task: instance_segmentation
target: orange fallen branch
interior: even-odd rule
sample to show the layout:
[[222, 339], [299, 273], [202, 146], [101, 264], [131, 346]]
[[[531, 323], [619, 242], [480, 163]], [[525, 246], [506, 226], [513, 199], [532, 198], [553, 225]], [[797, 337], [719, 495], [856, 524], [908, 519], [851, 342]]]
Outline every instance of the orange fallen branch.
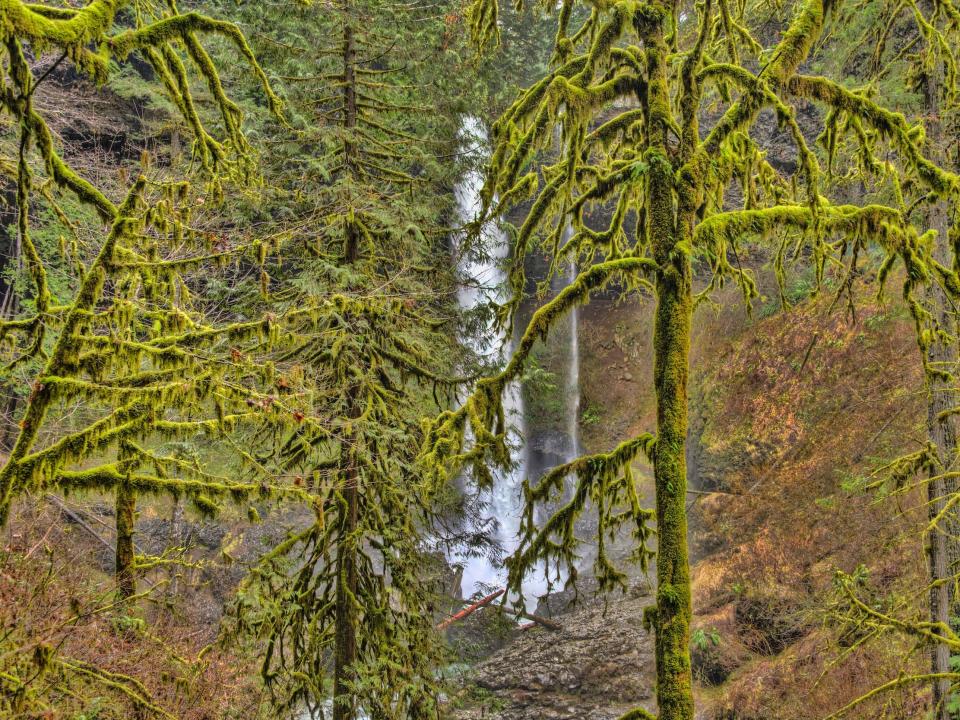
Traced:
[[467, 617], [477, 610], [487, 605], [505, 593], [505, 589], [501, 588], [495, 592], [468, 606], [457, 613], [447, 618], [436, 626], [436, 630], [443, 630], [453, 623]]

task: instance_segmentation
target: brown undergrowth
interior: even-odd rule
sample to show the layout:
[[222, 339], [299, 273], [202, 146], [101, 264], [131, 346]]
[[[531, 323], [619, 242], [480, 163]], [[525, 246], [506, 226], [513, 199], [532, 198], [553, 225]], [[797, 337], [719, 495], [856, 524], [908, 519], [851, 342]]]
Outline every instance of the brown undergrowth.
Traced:
[[[209, 599], [201, 587], [190, 585], [190, 572], [152, 572], [140, 582], [138, 598], [125, 607], [117, 601], [113, 576], [106, 570], [113, 556], [98, 536], [109, 542], [109, 528], [101, 527], [93, 514], [74, 515], [59, 505], [49, 502], [18, 511], [5, 529], [0, 548], [0, 667], [6, 695], [0, 703], [0, 716], [54, 720], [163, 717], [165, 712], [181, 720], [257, 717], [261, 699], [255, 662], [216, 645], [216, 625], [197, 621]], [[176, 594], [169, 592], [173, 577], [181, 577]]]
[[[922, 606], [923, 564], [921, 533], [924, 515], [919, 496], [886, 501], [866, 488], [878, 467], [923, 442], [923, 378], [911, 321], [895, 299], [880, 305], [874, 298], [875, 287], [868, 283], [858, 289], [856, 317], [836, 308], [829, 293], [723, 333], [724, 315], [702, 321], [701, 332], [714, 338], [710, 352], [695, 357], [700, 434], [692, 440], [695, 471], [705, 492], [692, 500], [693, 541], [700, 559], [695, 569], [696, 626], [713, 637], [701, 679], [707, 696], [713, 717], [746, 720], [753, 718], [822, 718], [873, 687], [924, 660], [904, 641], [888, 636], [861, 645], [844, 641], [847, 629], [836, 621], [835, 572], [861, 573], [877, 601], [909, 613]], [[924, 701], [921, 688], [860, 708], [856, 717], [915, 718]]]
[[[922, 652], [889, 634], [860, 644], [836, 618], [835, 572], [862, 573], [864, 589], [878, 602], [910, 617], [922, 611], [925, 600], [922, 531], [926, 512], [919, 494], [884, 499], [866, 488], [878, 467], [923, 443], [924, 385], [912, 321], [895, 296], [877, 303], [875, 282], [856, 286], [856, 317], [851, 317], [828, 290], [811, 300], [805, 288], [793, 287], [795, 306], [783, 312], [772, 301], [757, 304], [750, 317], [729, 288], [718, 312], [702, 305], [695, 317], [692, 353], [690, 472], [691, 543], [694, 554], [694, 660], [702, 717], [708, 720], [812, 720], [826, 716], [868, 690], [925, 662]], [[599, 300], [583, 311], [584, 404], [611, 410], [595, 428], [584, 428], [584, 438], [591, 450], [605, 448], [612, 434], [636, 433], [652, 428], [653, 398], [643, 389], [650, 386], [650, 302], [635, 299], [613, 307]], [[909, 688], [856, 711], [851, 718], [913, 718], [923, 716], [924, 688]], [[769, 278], [760, 273], [766, 296], [777, 297]]]

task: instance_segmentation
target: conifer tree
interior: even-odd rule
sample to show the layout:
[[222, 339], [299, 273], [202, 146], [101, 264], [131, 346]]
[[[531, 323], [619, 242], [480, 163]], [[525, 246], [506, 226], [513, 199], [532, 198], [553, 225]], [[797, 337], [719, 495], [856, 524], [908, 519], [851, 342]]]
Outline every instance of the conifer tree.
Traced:
[[[187, 183], [138, 177], [119, 206], [69, 167], [56, 148], [49, 128], [30, 102], [37, 83], [24, 54], [24, 46], [39, 50], [56, 49], [99, 83], [106, 81], [110, 60], [141, 52], [163, 80], [172, 99], [196, 133], [195, 156], [208, 173], [207, 193], [216, 198], [223, 180], [251, 175], [250, 149], [240, 131], [240, 111], [224, 94], [211, 58], [199, 41], [200, 33], [219, 34], [231, 40], [251, 64], [275, 110], [280, 105], [237, 27], [196, 14], [181, 15], [174, 6], [161, 17], [139, 12], [135, 28], [115, 27], [114, 18], [121, 9], [116, 3], [95, 4], [82, 10], [13, 6], [9, 12], [11, 29], [7, 50], [11, 90], [3, 109], [19, 122], [19, 150], [14, 174], [17, 184], [18, 231], [33, 289], [22, 317], [4, 322], [0, 329], [8, 344], [7, 372], [30, 359], [41, 358], [20, 423], [20, 431], [0, 474], [0, 517], [5, 518], [12, 500], [23, 491], [57, 487], [63, 490], [125, 487], [118, 491], [118, 523], [125, 525], [132, 519], [135, 489], [167, 490], [194, 496], [203, 504], [207, 494], [226, 494], [232, 483], [184, 482], [165, 477], [170, 464], [134, 442], [155, 432], [175, 436], [196, 433], [205, 423], [191, 418], [202, 406], [215, 426], [221, 422], [211, 411], [237, 401], [244, 392], [205, 403], [219, 373], [200, 348], [226, 344], [227, 337], [263, 337], [265, 326], [260, 321], [214, 328], [196, 313], [184, 276], [193, 269], [246, 253], [258, 256], [261, 250], [235, 243], [215, 248], [212, 237], [191, 227], [192, 200]], [[58, 259], [41, 257], [30, 237], [30, 205], [37, 193], [30, 153], [34, 146], [52, 184], [90, 206], [111, 229], [92, 258], [81, 258], [74, 239], [76, 286], [73, 298], [53, 299], [48, 283], [47, 266]], [[218, 141], [203, 125], [188, 89], [188, 74], [180, 54], [185, 54], [208, 84], [223, 114], [224, 138]], [[61, 435], [50, 438], [45, 431], [52, 412], [79, 400], [95, 409], [78, 428], [58, 428]], [[129, 532], [118, 532], [124, 547], [118, 547], [118, 577], [125, 594], [131, 591]], [[76, 230], [49, 191], [44, 194], [69, 232]], [[144, 465], [156, 465], [156, 474], [136, 477], [133, 473]], [[100, 44], [99, 55], [85, 49], [87, 41]], [[172, 423], [173, 410], [179, 410], [185, 424]]]
[[315, 523], [281, 543], [256, 567], [237, 600], [239, 627], [266, 639], [267, 649], [262, 672], [279, 708], [295, 713], [299, 707], [320, 708], [330, 696], [335, 720], [351, 720], [360, 714], [386, 719], [438, 717], [439, 686], [434, 674], [440, 655], [426, 542], [443, 485], [424, 481], [415, 464], [422, 437], [420, 417], [437, 412], [433, 392], [451, 387], [444, 374], [451, 338], [446, 294], [433, 288], [448, 286], [449, 256], [441, 220], [449, 205], [437, 202], [437, 186], [447, 181], [432, 156], [450, 148], [456, 133], [450, 120], [419, 102], [432, 94], [425, 81], [448, 60], [435, 4], [337, 0], [320, 19], [307, 7], [302, 26], [285, 37], [289, 44], [305, 49], [315, 36], [337, 39], [297, 58], [297, 73], [325, 82], [293, 87], [290, 113], [305, 128], [290, 145], [320, 149], [304, 168], [305, 209], [316, 222], [304, 230], [300, 247], [276, 273], [272, 299], [278, 308], [313, 307], [317, 311], [281, 337], [273, 362], [291, 393], [310, 399], [310, 414], [318, 422], [294, 429], [276, 452], [263, 451], [278, 473], [300, 475], [314, 497]]
[[[530, 198], [533, 203], [514, 240], [511, 273], [514, 296], [502, 315], [508, 322], [524, 290], [524, 256], [535, 246], [550, 254], [553, 273], [573, 262], [581, 269], [575, 281], [535, 313], [509, 363], [499, 375], [482, 380], [462, 408], [443, 414], [432, 429], [425, 447], [424, 461], [442, 475], [468, 464], [505, 463], [502, 396], [508, 383], [519, 375], [534, 343], [574, 304], [586, 302], [592, 290], [616, 280], [625, 291], [647, 291], [655, 298], [653, 379], [657, 401], [657, 433], [628, 440], [609, 453], [583, 457], [554, 470], [526, 488], [527, 511], [519, 549], [510, 561], [512, 590], [520, 592], [523, 574], [542, 562], [574, 566], [579, 543], [574, 522], [591, 502], [598, 518], [596, 573], [602, 591], [623, 585], [624, 576], [608, 557], [603, 538], [626, 522], [633, 526], [639, 560], [645, 560], [650, 519], [656, 522], [656, 604], [644, 617], [655, 635], [659, 719], [690, 720], [694, 714], [690, 660], [691, 596], [686, 518], [687, 382], [691, 319], [694, 308], [728, 280], [738, 284], [748, 304], [759, 295], [752, 273], [740, 263], [740, 254], [751, 241], [770, 248], [782, 290], [786, 269], [792, 260], [813, 265], [819, 285], [828, 269], [839, 275], [838, 299], [852, 300], [851, 285], [872, 245], [885, 254], [877, 272], [881, 289], [897, 262], [904, 267], [903, 295], [915, 321], [924, 366], [937, 322], [917, 296], [918, 287], [935, 283], [951, 297], [960, 291], [954, 267], [932, 253], [936, 230], [925, 230], [916, 210], [924, 201], [960, 198], [960, 179], [926, 155], [923, 126], [830, 78], [805, 73], [804, 67], [840, 3], [805, 0], [798, 4], [773, 47], [764, 48], [750, 32], [746, 3], [706, 0], [696, 3], [590, 2], [585, 20], [576, 19], [574, 0], [563, 0], [557, 9], [558, 30], [552, 71], [518, 97], [492, 128], [495, 146], [485, 189], [489, 217]], [[795, 149], [795, 169], [779, 170], [767, 160], [762, 136], [752, 132], [763, 112], [772, 113]], [[832, 199], [832, 179], [851, 167], [862, 173], [873, 195], [862, 205]], [[642, 508], [630, 470], [631, 460], [645, 453], [653, 464], [656, 502], [653, 511]], [[478, 0], [472, 5], [471, 24], [481, 42], [496, 36], [497, 0]], [[811, 146], [797, 120], [798, 109], [809, 102], [821, 109], [821, 151]], [[566, 475], [578, 476], [572, 497], [539, 526], [534, 510], [562, 497]], [[551, 146], [558, 128], [563, 153], [555, 164], [536, 163], [538, 154]], [[598, 228], [589, 213], [602, 206], [613, 207], [608, 224]], [[478, 442], [467, 451], [463, 442], [468, 427]], [[708, 278], [695, 288], [694, 269]], [[703, 122], [710, 108], [719, 112], [716, 120]], [[642, 709], [624, 717], [650, 717]]]
[[[857, 36], [870, 55], [863, 72], [881, 95], [903, 93], [905, 77], [907, 90], [914, 94], [913, 114], [921, 118], [925, 128], [923, 149], [933, 161], [956, 173], [960, 166], [954, 139], [958, 133], [957, 46], [960, 16], [954, 4], [923, 3], [886, 7], [872, 15], [882, 21], [868, 24], [865, 32]], [[929, 287], [922, 298], [936, 323], [927, 353], [927, 448], [894, 464], [893, 482], [903, 480], [903, 471], [925, 474], [929, 526], [923, 535], [929, 570], [929, 627], [956, 630], [957, 601], [955, 591], [960, 559], [958, 524], [955, 502], [958, 492], [955, 469], [957, 454], [955, 421], [957, 353], [957, 320], [954, 300], [937, 286]], [[930, 672], [905, 675], [884, 687], [885, 691], [926, 682], [931, 685], [934, 716], [941, 720], [957, 717], [957, 675], [950, 659], [957, 648], [934, 637], [942, 631], [936, 630], [921, 647], [931, 655]], [[958, 239], [957, 205], [949, 198], [930, 196], [918, 206], [914, 221], [937, 232], [933, 255], [943, 263], [955, 256]], [[859, 612], [856, 605], [841, 614], [845, 623], [897, 631], [916, 629], [911, 622], [887, 623]], [[864, 24], [856, 5], [844, 9], [842, 22], [856, 28]], [[842, 574], [837, 579], [843, 598], [855, 589], [857, 582]], [[858, 709], [863, 697], [839, 713], [844, 714]]]
[[[0, 525], [5, 524], [13, 503], [24, 495], [49, 491], [110, 493], [117, 498], [117, 581], [124, 600], [136, 594], [136, 568], [132, 539], [137, 494], [150, 493], [189, 498], [202, 513], [211, 513], [223, 498], [238, 500], [274, 491], [269, 482], [241, 482], [161, 451], [162, 440], [207, 434], [226, 438], [243, 422], [292, 421], [292, 415], [267, 406], [261, 392], [264, 368], [230, 361], [244, 347], [256, 352], [276, 334], [278, 318], [224, 319], [210, 315], [192, 292], [197, 276], [234, 261], [262, 265], [271, 245], [248, 238], [225, 238], [200, 230], [195, 220], [200, 202], [218, 200], [225, 184], [254, 178], [255, 160], [241, 129], [242, 112], [226, 95], [204, 38], [219, 36], [236, 50], [259, 81], [271, 110], [279, 115], [279, 102], [242, 34], [235, 25], [196, 13], [180, 13], [173, 1], [164, 8], [118, 0], [94, 0], [83, 8], [12, 1], [2, 7], [4, 83], [0, 106], [15, 130], [14, 156], [0, 165], [16, 187], [17, 234], [29, 287], [0, 325], [5, 380], [16, 370], [31, 376], [16, 437], [0, 469]], [[206, 183], [199, 193], [169, 170], [151, 168], [149, 155], [118, 201], [75, 170], [63, 156], [45, 117], [34, 105], [34, 94], [53, 69], [37, 76], [31, 63], [47, 54], [102, 85], [117, 63], [134, 54], [151, 66], [194, 137], [193, 157]], [[47, 646], [22, 663], [14, 649], [2, 679], [2, 693], [15, 713], [33, 711], [32, 682], [44, 674], [96, 684], [145, 713], [166, 716], [136, 680], [68, 660]], [[58, 254], [33, 242], [32, 208], [44, 202], [61, 223], [66, 237]], [[96, 248], [84, 247], [76, 223], [61, 207], [62, 198], [91, 211], [106, 228]], [[204, 120], [189, 86], [196, 79], [205, 83], [221, 124]], [[66, 289], [52, 290], [50, 272], [67, 268], [70, 276]]]
[[[928, 300], [940, 331], [931, 341], [927, 362], [937, 370], [928, 378], [927, 427], [931, 456], [927, 489], [929, 518], [933, 526], [927, 536], [930, 577], [930, 621], [956, 628], [957, 602], [954, 579], [960, 570], [960, 522], [948, 503], [960, 490], [960, 486], [949, 474], [957, 462], [957, 434], [951, 410], [957, 405], [955, 372], [958, 366], [958, 324], [953, 302], [939, 288], [933, 287], [928, 293]], [[915, 79], [923, 99], [924, 122], [927, 130], [925, 149], [934, 161], [960, 173], [960, 159], [948, 138], [955, 137], [960, 127], [952, 118], [957, 110], [956, 68], [959, 59], [955, 49], [960, 36], [960, 14], [955, 7], [929, 3], [918, 7], [908, 19], [913, 21], [913, 31], [923, 42], [922, 48], [913, 59]], [[938, 233], [935, 253], [942, 261], [958, 249], [960, 224], [955, 203], [939, 199], [927, 204], [922, 222]], [[960, 710], [951, 699], [952, 688], [957, 684], [946, 677], [952, 672], [949, 646], [937, 642], [932, 648], [931, 674], [940, 677], [934, 680], [932, 698], [935, 716], [940, 720], [960, 717]], [[881, 43], [876, 50], [878, 63], [883, 61], [884, 47]], [[888, 23], [903, 22], [904, 18], [893, 15]], [[947, 11], [953, 8], [953, 18]]]

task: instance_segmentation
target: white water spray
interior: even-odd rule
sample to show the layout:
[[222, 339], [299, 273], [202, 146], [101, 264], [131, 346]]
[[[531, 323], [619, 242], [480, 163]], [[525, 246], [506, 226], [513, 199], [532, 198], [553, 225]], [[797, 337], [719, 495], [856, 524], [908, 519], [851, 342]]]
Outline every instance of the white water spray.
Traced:
[[[569, 462], [577, 458], [580, 452], [579, 433], [579, 422], [581, 397], [580, 392], [580, 361], [579, 338], [579, 313], [576, 305], [570, 311], [570, 340], [566, 382], [566, 424], [568, 440], [568, 450], [565, 462]], [[568, 269], [570, 283], [574, 282], [577, 276], [577, 268], [575, 263], [571, 262]]]
[[[523, 400], [519, 383], [513, 382], [508, 388], [504, 403], [504, 409], [511, 428], [509, 436], [510, 444], [516, 448], [514, 469], [497, 475], [491, 492], [489, 513], [498, 523], [497, 539], [507, 554], [516, 549], [522, 509], [521, 483], [527, 472]], [[478, 258], [462, 251], [462, 237], [454, 238], [454, 250], [458, 259], [458, 268], [461, 274], [471, 279], [472, 284], [459, 288], [457, 301], [464, 310], [469, 311], [489, 302], [503, 303], [507, 298], [506, 276], [502, 266], [509, 250], [508, 238], [495, 222], [484, 224], [481, 233], [482, 250]], [[477, 591], [479, 584], [489, 585], [504, 584], [505, 570], [494, 567], [487, 557], [454, 558], [463, 563], [462, 593], [465, 598]], [[492, 322], [482, 337], [465, 338], [475, 354], [497, 365], [512, 353], [513, 341], [507, 334], [494, 328]], [[480, 207], [480, 193], [484, 181], [478, 170], [470, 169], [455, 188], [459, 218], [464, 224], [474, 220]], [[486, 133], [478, 118], [466, 117], [461, 132], [462, 142], [466, 145], [481, 145], [474, 153], [485, 153]]]
[[[552, 452], [541, 452], [535, 461], [531, 456], [523, 398], [519, 382], [514, 382], [508, 388], [503, 407], [511, 428], [508, 439], [514, 448], [515, 468], [496, 476], [490, 498], [489, 513], [498, 523], [497, 539], [507, 554], [516, 549], [523, 505], [521, 485], [528, 472], [540, 473], [559, 463], [569, 462], [579, 456], [580, 367], [578, 310], [574, 307], [569, 314], [569, 345], [564, 376], [564, 420], [562, 445]], [[472, 281], [458, 290], [458, 302], [462, 309], [469, 311], [489, 302], [502, 303], [508, 299], [507, 279], [502, 265], [509, 252], [508, 238], [494, 221], [483, 226], [481, 233], [482, 253], [472, 255], [462, 251], [462, 237], [455, 237], [453, 243], [460, 274]], [[479, 589], [479, 585], [502, 585], [506, 579], [504, 569], [495, 567], [486, 557], [454, 557], [463, 565], [462, 594], [467, 598]], [[491, 364], [498, 364], [510, 356], [514, 348], [513, 339], [491, 325], [482, 336], [464, 338], [473, 351]], [[470, 169], [459, 182], [455, 191], [460, 222], [465, 224], [474, 220], [481, 205], [480, 194], [484, 180], [478, 170]], [[461, 130], [461, 142], [481, 158], [486, 151], [486, 132], [477, 118], [466, 117]], [[545, 594], [548, 585], [541, 568], [530, 573], [523, 585], [527, 598]], [[556, 278], [564, 287], [576, 279], [576, 263], [570, 262], [566, 276]], [[562, 584], [565, 573], [553, 581]], [[568, 240], [573, 228], [567, 228]]]

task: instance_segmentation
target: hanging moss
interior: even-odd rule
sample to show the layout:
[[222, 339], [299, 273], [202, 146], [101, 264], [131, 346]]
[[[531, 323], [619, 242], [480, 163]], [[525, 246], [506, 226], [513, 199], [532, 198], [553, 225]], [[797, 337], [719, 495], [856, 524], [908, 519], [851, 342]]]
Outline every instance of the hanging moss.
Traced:
[[[910, 212], [929, 197], [958, 200], [958, 177], [925, 154], [922, 127], [831, 80], [799, 73], [825, 30], [834, 3], [817, 0], [798, 2], [777, 44], [765, 50], [749, 31], [745, 4], [708, 0], [685, 10], [687, 31], [680, 33], [679, 6], [664, 2], [591, 2], [579, 28], [571, 28], [570, 2], [560, 7], [553, 69], [516, 99], [494, 126], [494, 144], [484, 196], [489, 213], [504, 213], [520, 197], [533, 199], [513, 244], [509, 272], [513, 293], [500, 318], [508, 325], [515, 316], [526, 284], [522, 269], [527, 252], [549, 255], [551, 275], [575, 260], [581, 272], [569, 289], [536, 312], [503, 372], [480, 381], [461, 407], [445, 413], [428, 429], [423, 458], [432, 473], [470, 467], [481, 483], [491, 481], [486, 465], [509, 466], [501, 398], [522, 367], [533, 338], [546, 334], [569, 304], [583, 299], [581, 281], [618, 259], [647, 259], [627, 289], [648, 288], [656, 298], [653, 345], [658, 427], [652, 453], [656, 490], [657, 602], [648, 619], [656, 637], [658, 718], [690, 720], [694, 715], [689, 655], [691, 595], [686, 529], [686, 391], [692, 310], [728, 280], [738, 283], [748, 306], [759, 294], [755, 279], [739, 259], [748, 242], [769, 246], [783, 297], [788, 262], [810, 262], [820, 286], [831, 266], [843, 277], [838, 292], [852, 301], [851, 286], [865, 248], [878, 245], [886, 256], [876, 271], [881, 292], [896, 263], [905, 269], [902, 292], [912, 316], [928, 377], [943, 377], [944, 370], [927, 363], [925, 350], [942, 330], [915, 296], [917, 288], [934, 283], [956, 298], [960, 287], [953, 263], [938, 262], [932, 255], [934, 234], [915, 227]], [[545, 561], [549, 569], [567, 566], [573, 583], [579, 539], [573, 535], [573, 519], [592, 503], [605, 529], [619, 517], [646, 518], [634, 503], [626, 467], [605, 455], [584, 457], [527, 486], [522, 546], [509, 561], [511, 589], [521, 588], [523, 574]], [[858, 148], [851, 161], [874, 185], [888, 189], [895, 203], [853, 206], [828, 197], [844, 142]], [[772, 110], [796, 149], [797, 170], [789, 174], [769, 163], [762, 143], [751, 131], [763, 110]], [[801, 101], [826, 107], [821, 143], [826, 150], [826, 171], [795, 120]], [[496, 0], [476, 0], [471, 28], [482, 42], [494, 36]], [[565, 473], [579, 475], [573, 497], [537, 526], [537, 512], [556, 500]], [[619, 575], [605, 560], [604, 537], [599, 532], [597, 574], [605, 588], [617, 587]], [[944, 36], [920, 13], [920, 34], [941, 53]], [[559, 136], [560, 158], [540, 168], [533, 188], [530, 159], [553, 151]], [[714, 126], [701, 133], [700, 120], [718, 96], [725, 106]], [[612, 210], [607, 228], [586, 227], [584, 218], [596, 209]], [[711, 275], [695, 296], [692, 282], [694, 262]], [[743, 201], [732, 207], [730, 188], [738, 186]], [[636, 535], [641, 560], [646, 534]], [[638, 710], [625, 717], [651, 717]], [[494, 205], [496, 195], [510, 202]]]

